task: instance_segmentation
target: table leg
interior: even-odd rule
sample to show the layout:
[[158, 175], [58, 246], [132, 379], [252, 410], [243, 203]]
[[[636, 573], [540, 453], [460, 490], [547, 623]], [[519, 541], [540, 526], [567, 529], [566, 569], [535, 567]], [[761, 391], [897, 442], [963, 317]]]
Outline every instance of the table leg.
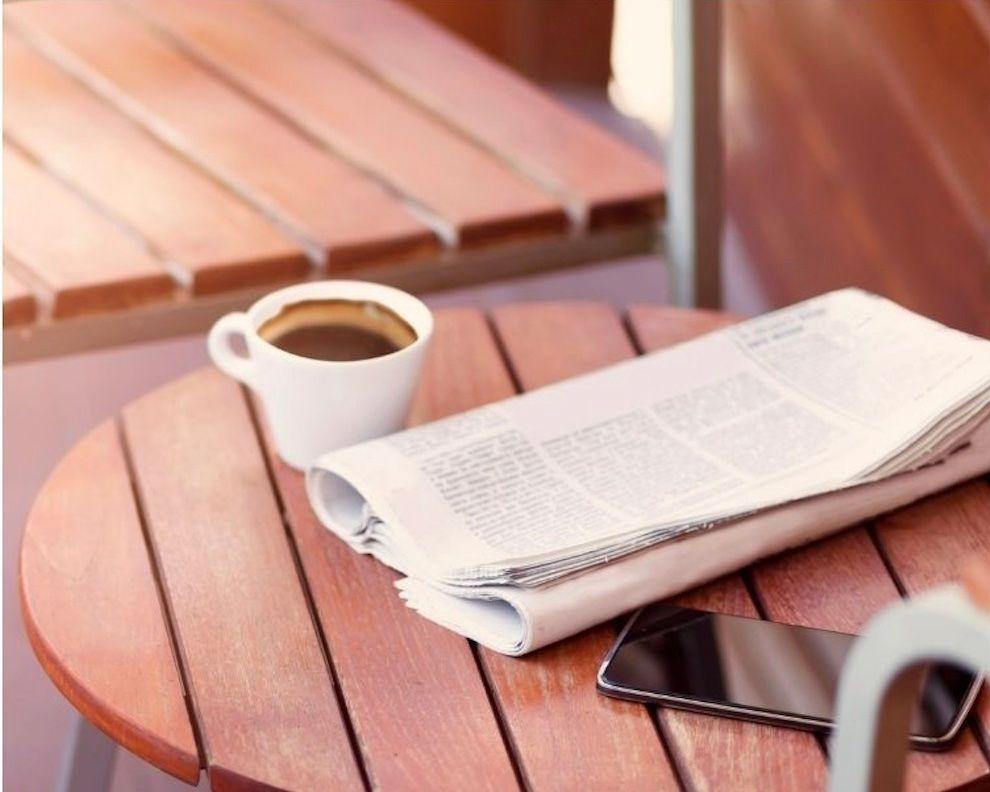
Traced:
[[670, 146], [667, 239], [667, 251], [672, 269], [675, 304], [719, 309], [721, 302], [721, 250], [723, 209], [722, 192], [721, 93], [720, 88], [722, 9], [721, 2], [702, 0], [675, 0], [673, 7], [674, 109]]
[[106, 792], [110, 786], [117, 745], [86, 719], [77, 713], [69, 739], [58, 786], [59, 792]]

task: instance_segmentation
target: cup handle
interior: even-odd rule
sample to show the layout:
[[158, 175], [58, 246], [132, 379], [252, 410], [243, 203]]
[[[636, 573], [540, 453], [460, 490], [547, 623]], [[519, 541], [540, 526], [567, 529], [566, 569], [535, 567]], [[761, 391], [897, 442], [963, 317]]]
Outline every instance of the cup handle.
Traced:
[[256, 364], [248, 356], [237, 354], [233, 349], [230, 342], [233, 337], [239, 335], [247, 342], [248, 335], [254, 331], [246, 313], [234, 312], [221, 317], [210, 329], [207, 342], [208, 352], [212, 360], [222, 371], [253, 389], [257, 390]]

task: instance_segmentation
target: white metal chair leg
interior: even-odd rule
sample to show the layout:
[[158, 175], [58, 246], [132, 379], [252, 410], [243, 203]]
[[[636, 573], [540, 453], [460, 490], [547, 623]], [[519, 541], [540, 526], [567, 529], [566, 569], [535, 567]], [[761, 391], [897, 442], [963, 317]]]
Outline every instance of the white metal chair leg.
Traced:
[[892, 792], [902, 787], [910, 717], [917, 696], [921, 675], [919, 664], [929, 662], [946, 662], [985, 673], [990, 665], [990, 614], [973, 604], [960, 585], [941, 587], [911, 601], [895, 604], [880, 614], [854, 646], [841, 677], [837, 706], [837, 729], [832, 745], [830, 792]]
[[721, 303], [721, 245], [723, 214], [722, 179], [721, 92], [720, 88], [722, 9], [721, 0], [673, 0], [673, 39], [674, 104], [669, 161], [667, 249], [673, 274], [674, 301], [679, 305], [718, 308]]
[[110, 786], [117, 745], [82, 716], [77, 713], [69, 738], [58, 786], [59, 792], [106, 792]]

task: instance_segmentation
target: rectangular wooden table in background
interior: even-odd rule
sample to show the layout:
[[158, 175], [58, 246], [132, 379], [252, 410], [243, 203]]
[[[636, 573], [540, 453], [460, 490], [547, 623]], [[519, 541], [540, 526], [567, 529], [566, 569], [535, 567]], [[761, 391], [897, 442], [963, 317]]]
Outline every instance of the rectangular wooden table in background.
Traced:
[[568, 111], [526, 81], [392, 0], [328, 3], [317, 0], [91, 0], [39, 0], [4, 7], [6, 241], [4, 253], [6, 359], [11, 361], [202, 330], [220, 313], [239, 308], [280, 283], [338, 275], [383, 281], [419, 292], [656, 249], [664, 201], [664, 174], [655, 162]]

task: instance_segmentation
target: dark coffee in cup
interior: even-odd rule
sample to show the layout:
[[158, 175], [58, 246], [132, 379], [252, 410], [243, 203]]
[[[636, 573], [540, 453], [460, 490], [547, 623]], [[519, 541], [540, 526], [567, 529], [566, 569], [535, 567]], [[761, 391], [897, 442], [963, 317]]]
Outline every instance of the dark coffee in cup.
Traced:
[[325, 361], [353, 361], [374, 358], [393, 353], [414, 343], [417, 338], [415, 330], [399, 315], [384, 305], [373, 301], [357, 301], [339, 299], [301, 301], [283, 306], [276, 315], [266, 320], [258, 329], [258, 335], [269, 343], [290, 354]]
[[262, 297], [244, 312], [231, 312], [217, 319], [206, 338], [210, 357], [222, 371], [252, 390], [261, 400], [276, 450], [288, 465], [304, 471], [322, 454], [398, 431], [406, 421], [435, 325], [429, 308], [412, 295], [382, 284], [347, 280], [327, 280], [301, 283], [284, 287]]

